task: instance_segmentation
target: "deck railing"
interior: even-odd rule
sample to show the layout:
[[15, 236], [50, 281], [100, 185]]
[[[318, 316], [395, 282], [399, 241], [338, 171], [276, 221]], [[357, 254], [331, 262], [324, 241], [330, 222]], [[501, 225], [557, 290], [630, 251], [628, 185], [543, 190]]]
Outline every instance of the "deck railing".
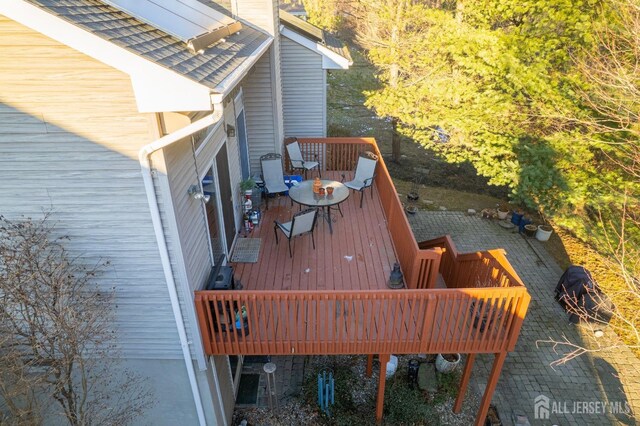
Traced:
[[[397, 258], [403, 270], [407, 290], [373, 291], [196, 291], [195, 302], [205, 349], [208, 354], [350, 354], [395, 353], [495, 353], [514, 348], [531, 297], [501, 250], [459, 254], [449, 236], [417, 244], [394, 186], [374, 139], [363, 138], [298, 139], [305, 155], [315, 154], [324, 171], [349, 171], [355, 169], [359, 153], [372, 150], [380, 159], [375, 185], [384, 213]], [[435, 290], [438, 274], [442, 276], [448, 288]]]
[[373, 291], [197, 291], [195, 300], [206, 352], [210, 354], [353, 354], [376, 353], [433, 353], [438, 352], [493, 353], [512, 348], [516, 341], [528, 301], [526, 289], [497, 289]]
[[503, 287], [508, 288], [525, 286], [506, 258], [504, 250], [500, 249], [460, 254], [449, 236], [444, 236], [439, 238], [419, 243], [421, 249], [441, 248], [443, 252], [439, 270], [448, 288], [490, 288]]

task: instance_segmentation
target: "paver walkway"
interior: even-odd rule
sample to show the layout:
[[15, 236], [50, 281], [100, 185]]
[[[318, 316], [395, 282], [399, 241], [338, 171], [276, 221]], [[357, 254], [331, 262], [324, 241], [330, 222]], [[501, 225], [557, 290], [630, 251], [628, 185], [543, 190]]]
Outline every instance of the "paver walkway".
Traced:
[[[559, 357], [550, 345], [537, 346], [535, 341], [566, 336], [574, 342], [581, 342], [580, 329], [568, 322], [566, 314], [554, 300], [553, 293], [562, 271], [545, 249], [543, 244], [534, 239], [526, 239], [512, 230], [505, 230], [495, 222], [455, 212], [420, 212], [409, 218], [418, 242], [449, 234], [461, 253], [498, 248], [504, 248], [511, 263], [526, 285], [532, 298], [516, 349], [508, 355], [493, 400], [497, 407], [504, 425], [512, 425], [511, 416], [513, 412], [525, 414], [532, 425], [581, 425], [638, 424], [640, 420], [640, 361], [628, 350], [622, 349], [612, 353], [598, 353], [583, 356], [555, 369], [549, 364]], [[482, 392], [487, 381], [493, 356], [477, 356], [471, 384]], [[548, 406], [549, 419], [537, 420], [534, 410], [534, 399], [541, 395], [538, 413], [544, 415]], [[623, 411], [626, 403], [637, 414], [633, 419], [621, 414], [614, 415], [611, 411]], [[611, 333], [607, 332], [604, 338], [611, 338]]]
[[[270, 361], [276, 364], [275, 380], [276, 382], [276, 389], [280, 406], [283, 406], [291, 398], [300, 394], [303, 384], [305, 356], [272, 356]], [[248, 407], [255, 406], [265, 408], [269, 408], [269, 400], [267, 390], [267, 378], [263, 368], [265, 363], [261, 362], [252, 363], [244, 362], [242, 374], [260, 374], [258, 393], [258, 399], [256, 404], [238, 405], [240, 407]]]

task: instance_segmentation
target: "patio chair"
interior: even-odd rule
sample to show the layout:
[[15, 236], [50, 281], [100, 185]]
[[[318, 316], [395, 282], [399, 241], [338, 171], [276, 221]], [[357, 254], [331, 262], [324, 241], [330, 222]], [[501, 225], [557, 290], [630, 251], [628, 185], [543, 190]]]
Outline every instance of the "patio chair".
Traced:
[[303, 174], [306, 181], [307, 177], [307, 171], [318, 167], [318, 174], [321, 178], [321, 174], [319, 166], [319, 162], [315, 161], [305, 161], [302, 154], [299, 144], [297, 140], [293, 142], [286, 145], [286, 148], [288, 153], [292, 168], [295, 170], [303, 170]]
[[295, 214], [290, 222], [282, 223], [274, 220], [274, 229], [276, 240], [276, 244], [278, 244], [278, 229], [280, 229], [288, 239], [289, 251], [290, 257], [292, 257], [291, 240], [294, 237], [307, 233], [311, 234], [313, 248], [315, 251], [315, 244], [313, 232], [317, 217], [317, 209], [311, 208]]
[[286, 192], [290, 189], [285, 185], [281, 154], [269, 153], [260, 157], [260, 159], [262, 170], [265, 196], [266, 208], [268, 209], [269, 194], [277, 194]]
[[[378, 156], [370, 152], [366, 152], [359, 155], [354, 178], [354, 179], [348, 182], [344, 182], [345, 178], [344, 173], [342, 176], [342, 180], [347, 187], [360, 192], [361, 194], [360, 208], [362, 208], [363, 202], [364, 190], [371, 187], [376, 176], [375, 172]], [[373, 193], [371, 189], [371, 198], [373, 198]]]

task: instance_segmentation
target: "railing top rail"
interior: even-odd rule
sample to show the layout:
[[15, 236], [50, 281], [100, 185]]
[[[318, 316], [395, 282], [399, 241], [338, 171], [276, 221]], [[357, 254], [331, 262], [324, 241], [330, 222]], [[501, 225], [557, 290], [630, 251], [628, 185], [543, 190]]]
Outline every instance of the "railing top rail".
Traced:
[[500, 265], [512, 281], [520, 287], [525, 287], [524, 283], [507, 259], [505, 250], [500, 249], [498, 250], [490, 250], [488, 251]]
[[330, 296], [341, 297], [356, 296], [362, 298], [376, 298], [381, 297], [400, 298], [423, 297], [437, 297], [437, 295], [450, 295], [463, 294], [475, 297], [483, 297], [489, 295], [503, 294], [508, 295], [522, 293], [526, 293], [526, 287], [484, 287], [482, 288], [458, 288], [426, 289], [407, 289], [385, 290], [282, 290], [278, 291], [266, 290], [203, 290], [195, 291], [196, 298], [200, 297], [205, 298], [212, 296], [226, 298], [232, 297], [267, 296], [280, 296], [291, 299], [301, 296], [308, 296], [312, 298], [316, 298]]
[[369, 297], [372, 296], [378, 296], [403, 297], [416, 295], [421, 296], [430, 295], [429, 291], [424, 289], [408, 289], [380, 290], [369, 289], [365, 290], [199, 290], [195, 291], [195, 295], [229, 295], [234, 296], [238, 295], [245, 296], [250, 294], [261, 295], [281, 295], [290, 297], [299, 296], [312, 296], [325, 295], [348, 296], [352, 295]]
[[458, 252], [454, 242], [448, 234], [440, 237], [418, 243], [419, 247], [423, 249], [430, 247], [436, 247], [441, 246], [458, 262], [473, 261], [485, 258], [492, 258], [497, 261], [502, 271], [510, 280], [512, 284], [509, 288], [521, 287], [525, 287], [522, 280], [515, 271], [507, 259], [505, 250], [501, 249], [497, 249], [474, 252], [464, 253]]
[[419, 242], [418, 245], [420, 249], [425, 250], [438, 247], [441, 245], [444, 247], [440, 247], [450, 252], [455, 258], [460, 255], [453, 241], [449, 235], [443, 235], [443, 236], [426, 241]]
[[333, 137], [329, 138], [299, 138], [297, 139], [300, 144], [311, 143], [338, 144], [368, 144], [372, 145], [377, 149], [377, 144], [375, 138], [361, 137]]

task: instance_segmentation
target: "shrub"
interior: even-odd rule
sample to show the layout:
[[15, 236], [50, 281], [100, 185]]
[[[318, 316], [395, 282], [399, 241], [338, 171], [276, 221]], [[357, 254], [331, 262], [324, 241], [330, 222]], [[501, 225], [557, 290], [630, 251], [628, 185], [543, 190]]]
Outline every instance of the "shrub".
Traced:
[[387, 380], [385, 391], [385, 399], [384, 416], [385, 424], [392, 425], [440, 425], [439, 418], [431, 405], [427, 403], [425, 396], [416, 388], [411, 388], [406, 378], [406, 372], [402, 372], [398, 371], [395, 376]]

